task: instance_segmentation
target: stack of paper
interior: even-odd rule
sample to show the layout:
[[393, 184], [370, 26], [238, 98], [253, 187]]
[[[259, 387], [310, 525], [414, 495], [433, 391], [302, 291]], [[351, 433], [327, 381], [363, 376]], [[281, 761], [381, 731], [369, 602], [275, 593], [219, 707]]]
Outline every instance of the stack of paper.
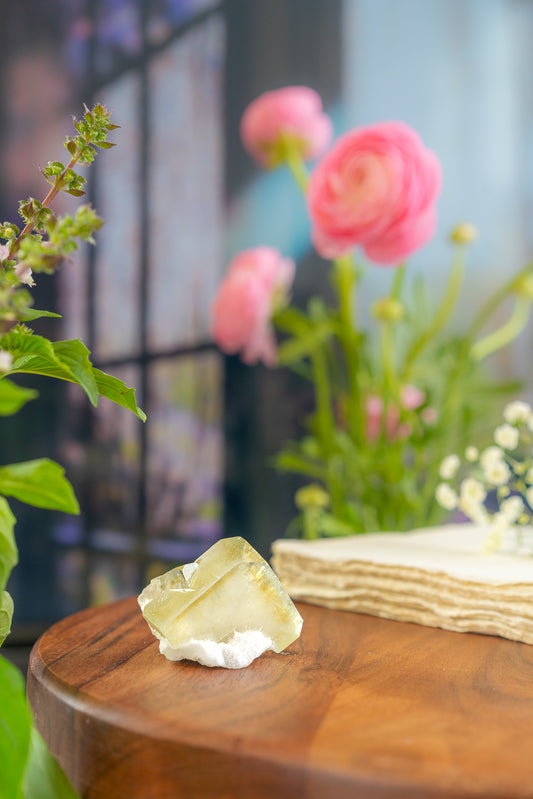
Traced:
[[272, 565], [291, 598], [331, 608], [354, 611], [396, 620], [412, 622], [456, 631], [485, 633], [533, 644], [533, 556], [499, 553], [483, 554], [483, 545], [488, 533], [487, 529], [467, 524], [459, 524], [401, 533], [376, 533], [315, 541], [281, 540], [274, 542]]

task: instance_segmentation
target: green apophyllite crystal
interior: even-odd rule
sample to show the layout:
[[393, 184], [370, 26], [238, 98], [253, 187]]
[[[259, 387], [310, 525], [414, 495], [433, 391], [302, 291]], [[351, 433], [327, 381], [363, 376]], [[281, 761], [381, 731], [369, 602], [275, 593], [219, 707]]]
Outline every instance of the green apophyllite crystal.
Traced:
[[[143, 590], [138, 599], [142, 612], [152, 631], [161, 642], [161, 651], [172, 659], [192, 658], [210, 665], [229, 665], [236, 668], [246, 664], [247, 656], [239, 655], [239, 649], [252, 648], [255, 652], [248, 662], [267, 648], [280, 652], [299, 636], [302, 624], [302, 619], [287, 593], [266, 561], [241, 536], [220, 540], [193, 563], [175, 568], [156, 578]], [[221, 654], [218, 662], [213, 662], [210, 655], [199, 657], [190, 654], [198, 644], [207, 645], [211, 650]]]

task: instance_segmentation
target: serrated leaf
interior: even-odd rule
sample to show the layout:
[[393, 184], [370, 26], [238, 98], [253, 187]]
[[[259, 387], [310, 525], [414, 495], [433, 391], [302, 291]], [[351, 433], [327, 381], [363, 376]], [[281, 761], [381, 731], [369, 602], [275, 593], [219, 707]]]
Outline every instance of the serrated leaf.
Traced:
[[71, 485], [64, 475], [64, 469], [58, 464], [48, 459], [37, 459], [0, 467], [0, 493], [13, 497], [25, 503], [38, 507], [74, 514], [79, 514], [79, 507]]
[[38, 392], [34, 390], [21, 387], [6, 378], [0, 379], [0, 416], [7, 416], [15, 413], [27, 402], [33, 400], [38, 396]]
[[[3, 591], [0, 597], [0, 648], [11, 631], [11, 624], [13, 613], [13, 601], [10, 595], [7, 591]], [[0, 711], [0, 719], [1, 717], [1, 709]]]
[[72, 189], [68, 190], [65, 189], [64, 192], [72, 196], [77, 197], [85, 196], [86, 192], [81, 190], [76, 189]]
[[18, 561], [18, 552], [14, 535], [14, 528], [16, 520], [5, 497], [0, 497], [0, 591], [4, 590], [11, 571]]
[[31, 717], [25, 696], [25, 689], [23, 677], [19, 670], [4, 658], [0, 656], [0, 725], [1, 729], [0, 740], [0, 797], [19, 799], [24, 771], [29, 753], [31, 733]]
[[79, 340], [67, 340], [65, 341], [55, 342], [52, 346], [55, 355], [61, 364], [66, 367], [77, 383], [84, 389], [93, 405], [96, 406], [98, 402], [98, 388], [93, 373], [93, 368], [89, 358], [90, 353], [86, 346]]
[[131, 411], [137, 415], [143, 422], [146, 421], [146, 415], [142, 409], [138, 407], [135, 396], [135, 390], [129, 387], [116, 377], [107, 374], [93, 367], [93, 373], [99, 393], [102, 396]]
[[79, 799], [79, 795], [74, 788], [58, 763], [51, 754], [42, 738], [34, 726], [31, 730], [30, 744], [27, 763], [24, 773], [22, 788], [22, 799]]
[[95, 142], [96, 146], [103, 149], [111, 149], [111, 148], [116, 146], [116, 143], [114, 143], [102, 141], [103, 142]]

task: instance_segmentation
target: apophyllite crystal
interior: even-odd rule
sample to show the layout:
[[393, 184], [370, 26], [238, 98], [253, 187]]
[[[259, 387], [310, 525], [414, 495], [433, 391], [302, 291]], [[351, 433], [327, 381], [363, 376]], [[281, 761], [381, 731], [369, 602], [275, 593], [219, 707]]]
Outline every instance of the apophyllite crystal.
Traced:
[[228, 668], [243, 668], [268, 649], [280, 652], [300, 635], [302, 619], [287, 593], [266, 561], [241, 537], [221, 539], [194, 562], [171, 570], [151, 581], [137, 598], [143, 614], [153, 633], [160, 641], [160, 651], [170, 660], [194, 660], [208, 666], [222, 666]]

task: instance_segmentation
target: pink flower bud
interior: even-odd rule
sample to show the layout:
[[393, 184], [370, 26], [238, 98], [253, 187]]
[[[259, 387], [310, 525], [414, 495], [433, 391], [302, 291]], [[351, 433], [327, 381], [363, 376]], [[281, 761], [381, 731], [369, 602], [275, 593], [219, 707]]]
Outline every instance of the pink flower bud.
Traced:
[[255, 159], [264, 167], [277, 166], [284, 158], [284, 146], [289, 143], [298, 149], [303, 159], [312, 159], [322, 153], [330, 143], [332, 136], [332, 123], [328, 116], [322, 112], [322, 100], [315, 91], [306, 87], [293, 86], [263, 93], [249, 105], [243, 115], [240, 128], [241, 136], [244, 146]]
[[243, 361], [251, 364], [261, 360], [268, 366], [276, 365], [277, 359], [276, 346], [271, 323], [273, 311], [286, 301], [288, 291], [294, 279], [295, 266], [293, 261], [282, 257], [276, 249], [268, 247], [257, 247], [243, 252], [234, 258], [230, 265], [226, 276], [219, 287], [212, 309], [212, 335], [219, 347], [225, 352], [231, 354], [241, 352]]
[[381, 264], [396, 264], [428, 241], [433, 234], [436, 222], [435, 204], [440, 188], [441, 176], [440, 165], [434, 153], [425, 148], [417, 133], [402, 122], [386, 122], [352, 130], [340, 138], [311, 174], [308, 193], [308, 206], [313, 225], [313, 241], [318, 252], [326, 258], [336, 257], [360, 245], [371, 260]]

